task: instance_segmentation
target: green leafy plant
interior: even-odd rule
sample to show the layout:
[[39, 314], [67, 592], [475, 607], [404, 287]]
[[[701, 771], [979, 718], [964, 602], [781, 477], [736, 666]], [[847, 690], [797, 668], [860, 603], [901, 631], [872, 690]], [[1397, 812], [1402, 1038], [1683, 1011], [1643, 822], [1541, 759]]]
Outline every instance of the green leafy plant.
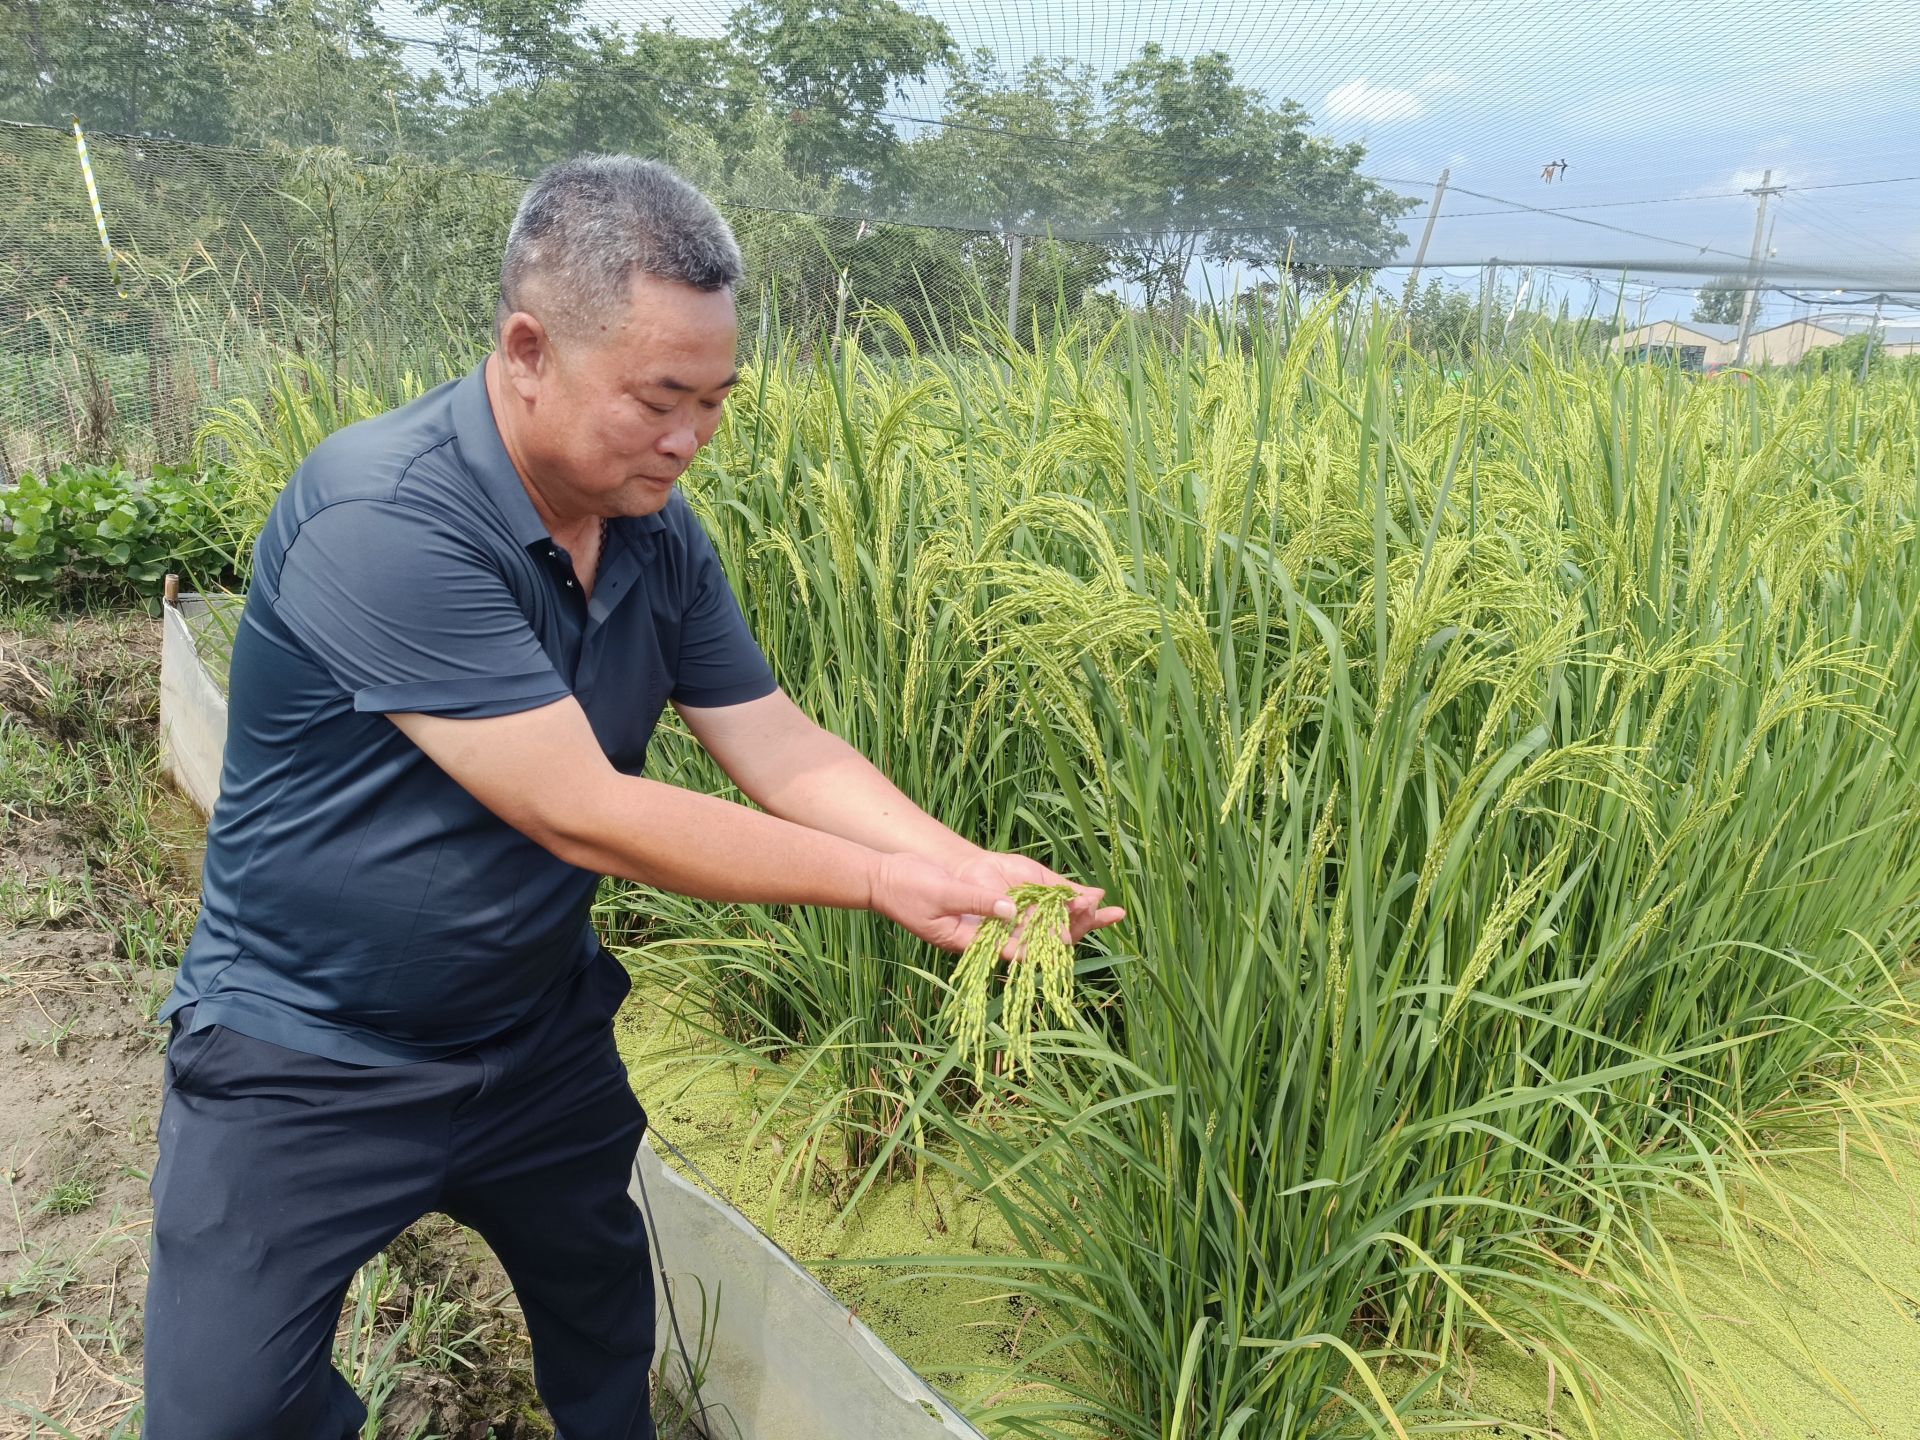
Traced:
[[159, 466], [145, 481], [109, 467], [68, 465], [43, 476], [23, 474], [14, 488], [0, 491], [0, 583], [12, 598], [115, 603], [135, 598], [157, 606], [162, 578], [174, 570], [215, 582], [230, 574], [236, 542], [224, 515], [225, 473]]

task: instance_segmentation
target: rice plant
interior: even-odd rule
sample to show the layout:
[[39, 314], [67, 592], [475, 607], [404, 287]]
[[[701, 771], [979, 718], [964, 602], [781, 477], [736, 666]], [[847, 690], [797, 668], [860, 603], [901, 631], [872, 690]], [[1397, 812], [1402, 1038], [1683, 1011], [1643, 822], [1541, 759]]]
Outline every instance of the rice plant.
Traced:
[[[1914, 645], [1920, 378], [1709, 381], [1540, 349], [1451, 380], [1400, 348], [1389, 324], [1333, 303], [1156, 342], [1121, 328], [1040, 345], [872, 359], [855, 343], [806, 363], [770, 346], [690, 485], [785, 688], [954, 829], [1104, 887], [1130, 921], [1077, 956], [1078, 1018], [1032, 1035], [1034, 1065], [981, 1081], [1005, 1102], [979, 1115], [965, 1050], [937, 1020], [953, 997], [953, 967], [859, 914], [661, 905], [683, 937], [649, 955], [706, 1003], [736, 1043], [829, 1077], [849, 1157], [875, 1177], [903, 1156], [953, 1168], [996, 1201], [1029, 1262], [992, 1280], [1044, 1305], [1060, 1334], [1020, 1363], [1035, 1383], [992, 1412], [1004, 1433], [1214, 1439], [1413, 1434], [1444, 1409], [1446, 1364], [1468, 1343], [1539, 1350], [1576, 1377], [1575, 1410], [1607, 1377], [1584, 1336], [1595, 1325], [1672, 1361], [1671, 1417], [1697, 1409], [1725, 1434], [1752, 1418], [1680, 1357], [1691, 1316], [1666, 1285], [1652, 1202], [1690, 1206], [1747, 1260], [1735, 1166], [1782, 1127], [1848, 1107], [1863, 1064], [1903, 1085], [1912, 1026], [1898, 986], [1914, 939], [1920, 856], [1912, 765], [1920, 730]], [[654, 773], [712, 783], [683, 738], [664, 728]]]
[[1032, 1033], [1039, 1009], [1052, 1014], [1061, 1024], [1072, 1025], [1076, 1019], [1072, 999], [1072, 954], [1068, 943], [1067, 912], [1074, 893], [1070, 886], [1030, 885], [1016, 887], [1010, 895], [1018, 909], [1014, 921], [987, 915], [953, 969], [952, 992], [942, 1013], [964, 1058], [971, 1064], [976, 1086], [983, 1081], [986, 1061], [989, 990], [1008, 941], [1019, 931], [1018, 959], [1007, 973], [999, 1021], [1008, 1038], [1006, 1053], [1009, 1068], [1032, 1068]]

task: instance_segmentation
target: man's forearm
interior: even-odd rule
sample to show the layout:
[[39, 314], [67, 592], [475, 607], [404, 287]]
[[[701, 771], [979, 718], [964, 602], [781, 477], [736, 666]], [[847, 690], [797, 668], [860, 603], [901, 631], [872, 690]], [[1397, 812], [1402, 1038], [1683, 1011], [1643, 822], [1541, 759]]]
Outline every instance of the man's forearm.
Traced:
[[648, 779], [623, 776], [576, 809], [563, 833], [538, 839], [572, 864], [689, 896], [718, 902], [819, 905], [850, 909], [870, 909], [877, 852], [871, 847], [715, 797]]
[[790, 744], [783, 755], [783, 779], [752, 797], [771, 815], [885, 853], [908, 852], [952, 869], [985, 852], [916, 806], [854, 747], [817, 725]]

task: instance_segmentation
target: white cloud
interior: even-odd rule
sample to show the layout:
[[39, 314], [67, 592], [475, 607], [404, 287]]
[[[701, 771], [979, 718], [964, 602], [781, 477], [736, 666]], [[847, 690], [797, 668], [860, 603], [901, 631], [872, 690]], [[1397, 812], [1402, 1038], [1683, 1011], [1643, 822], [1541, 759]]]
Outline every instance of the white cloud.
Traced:
[[1413, 118], [1422, 113], [1424, 106], [1419, 96], [1411, 90], [1372, 86], [1363, 75], [1334, 89], [1325, 96], [1324, 112], [1328, 118], [1379, 122]]
[[[1808, 183], [1809, 176], [1804, 170], [1781, 164], [1768, 165], [1737, 166], [1732, 172], [1721, 172], [1713, 178], [1683, 190], [1681, 194], [1688, 197], [1711, 197], [1726, 196], [1730, 193], [1758, 188], [1764, 183], [1780, 186]], [[1771, 173], [1770, 183], [1766, 179], [1769, 169]]]

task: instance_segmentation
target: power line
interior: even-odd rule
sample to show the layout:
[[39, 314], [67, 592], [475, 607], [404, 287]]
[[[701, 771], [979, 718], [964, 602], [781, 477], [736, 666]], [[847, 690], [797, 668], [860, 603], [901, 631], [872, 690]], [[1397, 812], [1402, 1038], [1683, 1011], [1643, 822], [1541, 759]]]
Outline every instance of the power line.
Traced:
[[[1579, 210], [1628, 207], [1725, 199], [1742, 199], [1747, 194], [1744, 190], [1705, 191], [1676, 195], [1623, 200], [1589, 202], [1543, 208], [1556, 214]], [[1875, 178], [1863, 180], [1779, 187], [1783, 194], [1838, 188], [1920, 182], [1920, 175]], [[1501, 210], [1447, 211], [1444, 216], [1450, 219], [1496, 216], [1509, 213]], [[1415, 212], [1399, 218], [1406, 220], [1425, 219], [1425, 212]]]
[[1559, 213], [1551, 209], [1531, 205], [1463, 187], [1453, 187], [1465, 194], [1520, 210], [1551, 216], [1573, 223], [1587, 225], [1644, 240], [1693, 249], [1700, 255], [1715, 254], [1741, 260], [1745, 257], [1709, 246], [1697, 246], [1693, 243], [1633, 230], [1578, 216]]
[[1909, 183], [1920, 182], [1920, 174], [1907, 176], [1889, 177], [1780, 187], [1787, 192], [1807, 191], [1901, 183]]
[[[1598, 202], [1585, 202], [1562, 206], [1542, 207], [1543, 213], [1562, 214], [1574, 211], [1604, 208], [1615, 208], [1732, 198], [1740, 198], [1745, 192], [1703, 192], [1691, 194]], [[1511, 212], [1504, 210], [1455, 211], [1444, 211], [1445, 218], [1458, 219], [1505, 215]], [[1424, 219], [1426, 212], [1416, 212], [1400, 218], [1407, 220]]]
[[1839, 217], [1832, 216], [1822, 207], [1825, 202], [1798, 199], [1790, 209], [1792, 213], [1798, 215], [1802, 223], [1814, 222], [1814, 228], [1836, 242], [1842, 250], [1864, 244], [1899, 261], [1920, 263], [1920, 258], [1910, 252], [1902, 250], [1870, 234], [1846, 228]]

